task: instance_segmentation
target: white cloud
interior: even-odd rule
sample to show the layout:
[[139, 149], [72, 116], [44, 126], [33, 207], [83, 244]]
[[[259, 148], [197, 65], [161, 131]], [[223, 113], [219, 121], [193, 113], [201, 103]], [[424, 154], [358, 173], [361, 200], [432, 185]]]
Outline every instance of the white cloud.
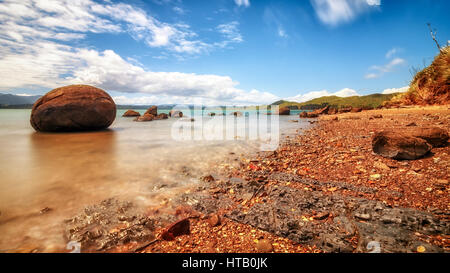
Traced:
[[283, 25], [282, 21], [285, 16], [284, 15], [280, 10], [273, 8], [270, 7], [266, 7], [264, 11], [263, 16], [264, 21], [269, 28], [276, 30], [276, 33], [279, 37], [284, 38], [288, 38], [288, 37], [287, 33]]
[[293, 97], [289, 97], [284, 100], [290, 101], [297, 102], [304, 102], [317, 98], [325, 96], [335, 96], [342, 97], [359, 96], [359, 94], [354, 90], [349, 88], [345, 88], [333, 93], [331, 93], [326, 90], [309, 92], [305, 94], [299, 94]]
[[149, 47], [166, 49], [177, 54], [198, 54], [210, 51], [216, 45], [206, 43], [198, 39], [198, 34], [191, 30], [189, 26], [184, 24], [171, 24], [162, 22], [151, 16], [141, 9], [124, 3], [114, 3], [107, 1], [99, 3], [89, 0], [72, 1], [68, 0], [30, 0], [16, 1], [6, 0], [0, 3], [0, 39], [4, 39], [19, 42], [30, 42], [36, 39], [47, 39], [65, 41], [85, 38], [86, 33], [129, 33], [134, 39], [145, 42]]
[[[137, 60], [130, 58], [123, 58], [111, 50], [100, 51], [72, 46], [62, 42], [77, 39], [83, 39], [87, 33], [101, 33], [108, 32], [115, 33], [126, 32], [131, 34], [135, 39], [145, 41], [150, 47], [162, 47], [178, 54], [186, 53], [191, 54], [199, 53], [217, 47], [223, 47], [230, 43], [238, 43], [243, 41], [236, 22], [218, 26], [216, 30], [224, 37], [224, 41], [208, 44], [197, 39], [197, 34], [191, 31], [188, 25], [163, 23], [150, 16], [140, 9], [122, 3], [114, 4], [108, 1], [101, 4], [90, 0], [68, 1], [54, 1], [24, 0], [18, 3], [6, 0], [0, 3], [0, 79], [0, 90], [29, 87], [42, 87], [51, 89], [59, 86], [76, 83], [91, 84], [107, 90], [125, 93], [145, 93], [144, 99], [161, 100], [167, 103], [188, 102], [211, 104], [251, 104], [270, 103], [280, 98], [272, 94], [255, 90], [248, 92], [237, 88], [238, 83], [226, 76], [192, 74], [176, 72], [156, 72], [147, 70]], [[137, 100], [129, 98], [118, 96], [121, 100]]]
[[390, 49], [385, 55], [385, 56], [387, 59], [391, 59], [394, 56], [403, 51], [403, 49], [401, 48], [395, 48], [397, 47]]
[[376, 65], [370, 67], [369, 70], [371, 70], [376, 71], [366, 74], [365, 77], [367, 79], [373, 79], [378, 78], [382, 76], [386, 73], [393, 72], [396, 67], [405, 64], [406, 62], [404, 59], [400, 58], [394, 58], [388, 63], [382, 66], [378, 66]]
[[404, 86], [406, 87], [396, 88], [392, 88], [386, 89], [381, 93], [384, 94], [401, 93], [407, 92], [409, 88], [409, 86]]
[[234, 0], [236, 4], [236, 5], [240, 6], [249, 7], [250, 5], [250, 1], [248, 0]]
[[50, 89], [59, 86], [71, 84], [91, 84], [109, 91], [115, 91], [125, 93], [142, 93], [151, 95], [150, 98], [165, 98], [165, 103], [180, 103], [184, 102], [220, 105], [227, 104], [250, 104], [271, 103], [279, 98], [271, 93], [253, 90], [249, 92], [236, 88], [239, 83], [227, 76], [191, 74], [176, 72], [157, 72], [149, 71], [138, 65], [125, 60], [110, 49], [100, 53], [95, 50], [77, 49], [48, 42], [50, 43], [38, 43], [25, 48], [22, 53], [10, 54], [5, 58], [0, 58], [0, 76], [4, 79], [0, 84], [0, 89], [22, 88], [36, 86], [46, 87]]
[[266, 92], [262, 92], [254, 90], [247, 92], [237, 88], [238, 82], [233, 81], [230, 77], [226, 76], [189, 74], [177, 72], [153, 72], [127, 62], [114, 52], [109, 50], [99, 53], [93, 50], [81, 50], [78, 54], [79, 58], [83, 60], [85, 66], [81, 68], [68, 80], [72, 83], [86, 83], [101, 87], [107, 90], [128, 93], [142, 93], [166, 97], [170, 97], [172, 101], [181, 102], [196, 102], [203, 101], [208, 104], [214, 102], [218, 104], [222, 103], [242, 103], [240, 104], [264, 103], [273, 102], [279, 98], [274, 95]]
[[185, 10], [179, 7], [174, 7], [173, 9], [176, 13], [181, 14], [185, 14]]
[[369, 10], [377, 7], [381, 5], [381, 0], [310, 0], [313, 7], [319, 19], [324, 23], [328, 25], [335, 26], [339, 24], [344, 22], [348, 22], [354, 19], [359, 15]]
[[215, 43], [215, 45], [219, 46], [220, 47], [225, 47], [231, 43], [239, 43], [243, 42], [243, 39], [241, 34], [240, 34], [238, 26], [239, 26], [239, 22], [235, 21], [225, 24], [221, 24], [216, 27], [217, 31], [223, 35], [226, 39], [224, 41]]

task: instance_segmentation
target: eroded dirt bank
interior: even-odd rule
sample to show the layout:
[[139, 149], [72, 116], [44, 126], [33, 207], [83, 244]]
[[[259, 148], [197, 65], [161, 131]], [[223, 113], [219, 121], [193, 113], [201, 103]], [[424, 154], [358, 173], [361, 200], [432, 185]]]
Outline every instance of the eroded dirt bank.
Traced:
[[[449, 194], [449, 181], [450, 150], [449, 145], [434, 149], [422, 159], [401, 161], [384, 158], [373, 153], [371, 147], [371, 135], [382, 129], [402, 130], [411, 126], [436, 126], [448, 130], [450, 122], [450, 109], [442, 106], [423, 108], [376, 110], [319, 117], [316, 126], [303, 134], [289, 139], [274, 152], [258, 154], [251, 158], [240, 158], [240, 167], [236, 168], [229, 165], [218, 166], [216, 173], [204, 175], [202, 185], [194, 191], [183, 194], [168, 207], [152, 208], [137, 216], [126, 212], [131, 205], [118, 206], [119, 212], [114, 204], [111, 212], [118, 219], [111, 221], [111, 216], [107, 217], [108, 228], [98, 229], [103, 218], [97, 215], [109, 207], [98, 208], [97, 214], [91, 209], [68, 221], [68, 230], [66, 235], [69, 239], [82, 241], [87, 251], [184, 252], [369, 252], [379, 243], [381, 252], [446, 252], [450, 249]], [[171, 227], [167, 225], [183, 219]]]

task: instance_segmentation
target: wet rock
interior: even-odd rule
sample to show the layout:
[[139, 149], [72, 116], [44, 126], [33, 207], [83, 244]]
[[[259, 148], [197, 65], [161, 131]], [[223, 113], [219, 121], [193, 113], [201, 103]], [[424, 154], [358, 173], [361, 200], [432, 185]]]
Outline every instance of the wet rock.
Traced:
[[145, 114], [141, 116], [134, 119], [134, 121], [140, 122], [144, 122], [153, 121], [155, 118], [155, 116], [151, 114], [145, 113]]
[[263, 240], [259, 240], [256, 244], [256, 248], [258, 252], [263, 253], [269, 253], [273, 251], [273, 247], [272, 243], [269, 240], [265, 239], [261, 239]]
[[153, 119], [157, 120], [168, 119], [168, 115], [164, 113], [162, 113], [158, 115]]
[[159, 115], [157, 113], [157, 106], [150, 106], [152, 107], [148, 108], [144, 114], [145, 116], [145, 114], [149, 114], [155, 116]]
[[163, 232], [161, 236], [165, 240], [172, 240], [176, 237], [182, 235], [189, 235], [190, 233], [190, 223], [189, 218], [185, 218], [174, 223], [168, 227], [166, 231]]
[[136, 117], [140, 116], [140, 113], [136, 111], [132, 110], [128, 110], [121, 116], [126, 117]]
[[37, 100], [33, 106], [30, 119], [31, 126], [37, 131], [47, 131], [51, 132], [68, 131], [79, 131], [98, 130], [108, 128], [114, 120], [116, 115], [116, 105], [110, 96], [104, 91], [98, 88], [87, 85], [72, 85], [63, 87], [56, 88]]
[[385, 157], [400, 160], [404, 159], [409, 160], [416, 159], [422, 157], [426, 154], [431, 150], [432, 146], [422, 139], [401, 133], [392, 131], [382, 131], [374, 134], [372, 138], [372, 148], [375, 153]]
[[302, 118], [307, 118], [308, 116], [308, 112], [304, 111], [302, 112], [300, 112], [299, 117]]
[[207, 115], [212, 117], [216, 115], [214, 112], [210, 112], [211, 113], [207, 113], [209, 114]]
[[239, 111], [235, 111], [235, 112], [230, 113], [230, 115], [234, 115], [235, 117], [239, 117], [243, 116], [243, 113]]
[[142, 214], [132, 203], [120, 201], [116, 199], [107, 199], [96, 205], [86, 207], [84, 211], [72, 218], [65, 221], [65, 230], [64, 235], [67, 241], [72, 241], [81, 242], [81, 251], [93, 251], [104, 250], [131, 242], [141, 242], [155, 238], [153, 232], [156, 227], [156, 221]]

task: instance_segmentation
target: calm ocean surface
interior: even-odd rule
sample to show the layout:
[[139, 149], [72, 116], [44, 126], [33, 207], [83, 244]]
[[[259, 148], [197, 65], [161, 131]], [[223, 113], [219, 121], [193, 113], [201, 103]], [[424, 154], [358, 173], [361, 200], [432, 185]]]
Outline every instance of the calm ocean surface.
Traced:
[[[56, 247], [64, 247], [62, 227], [63, 220], [73, 216], [86, 206], [97, 203], [106, 198], [115, 197], [132, 201], [143, 206], [157, 205], [169, 201], [175, 195], [194, 187], [200, 176], [211, 173], [222, 163], [231, 163], [242, 154], [248, 154], [257, 151], [260, 143], [256, 140], [247, 140], [238, 137], [234, 140], [203, 140], [177, 141], [172, 138], [171, 131], [173, 123], [179, 121], [175, 118], [148, 122], [134, 122], [132, 118], [120, 117], [126, 110], [118, 110], [116, 119], [109, 130], [85, 133], [63, 133], [55, 134], [35, 132], [29, 123], [30, 109], [0, 109], [0, 252], [13, 251], [23, 248], [38, 247], [44, 251], [50, 251]], [[296, 134], [297, 130], [306, 128], [310, 123], [300, 120], [293, 112], [291, 116], [279, 116], [280, 137]], [[236, 118], [237, 126], [247, 126], [245, 117]], [[196, 119], [192, 124], [197, 131], [200, 120]], [[47, 207], [51, 209], [48, 213], [40, 214], [39, 211]], [[209, 121], [213, 118], [205, 116], [202, 121]], [[289, 122], [289, 120], [299, 120], [299, 122]], [[142, 113], [146, 110], [136, 110]]]

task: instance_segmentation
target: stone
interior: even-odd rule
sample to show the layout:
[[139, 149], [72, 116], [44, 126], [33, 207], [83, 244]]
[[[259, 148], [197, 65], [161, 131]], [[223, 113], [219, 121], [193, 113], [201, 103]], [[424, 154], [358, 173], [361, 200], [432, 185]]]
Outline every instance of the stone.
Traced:
[[143, 115], [134, 119], [134, 121], [140, 122], [144, 122], [151, 121], [155, 119], [155, 116], [151, 114], [146, 113], [146, 114]]
[[364, 109], [361, 108], [359, 107], [355, 107], [351, 109], [351, 112], [355, 113], [360, 112]]
[[266, 239], [261, 239], [263, 240], [259, 240], [256, 244], [256, 248], [258, 252], [265, 253], [269, 253], [273, 251], [273, 247], [271, 242], [270, 241]]
[[381, 175], [379, 174], [372, 174], [371, 176], [370, 174], [370, 179], [375, 180], [377, 180], [381, 178]]
[[151, 106], [151, 107], [147, 109], [147, 110], [144, 114], [144, 115], [146, 114], [150, 114], [154, 116], [157, 116], [157, 106]]
[[387, 170], [391, 170], [389, 169], [391, 168], [382, 162], [378, 162], [378, 161], [374, 163], [374, 167], [379, 168], [377, 169]]
[[157, 120], [168, 119], [168, 115], [164, 113], [162, 113], [158, 115], [153, 119]]
[[140, 116], [140, 113], [136, 111], [132, 110], [128, 110], [121, 116], [124, 117], [136, 117]]
[[211, 175], [208, 175], [201, 177], [201, 180], [205, 182], [214, 182], [215, 180], [215, 178]]
[[208, 222], [211, 227], [214, 227], [220, 225], [221, 221], [221, 220], [220, 216], [216, 214], [212, 214], [208, 219]]
[[449, 136], [447, 130], [441, 128], [435, 127], [431, 127], [429, 128], [411, 128], [405, 131], [407, 133], [414, 137], [420, 138], [425, 140], [434, 147], [442, 147], [448, 144]]
[[356, 212], [355, 217], [361, 220], [370, 220], [371, 218], [370, 214], [365, 213], [359, 214], [361, 213], [357, 213]]
[[76, 131], [85, 131], [106, 129], [111, 125], [115, 118], [116, 114], [116, 106], [113, 100], [104, 90], [88, 85], [71, 85], [54, 89], [36, 101], [32, 108], [30, 120], [31, 125], [36, 131], [53, 132]]
[[372, 138], [372, 146], [373, 152], [387, 158], [390, 158], [398, 160], [406, 159], [407, 160], [411, 160], [423, 157], [426, 154], [431, 150], [432, 146], [423, 139], [415, 137], [401, 133], [392, 131], [382, 131], [374, 134]]
[[313, 215], [313, 219], [318, 220], [323, 220], [328, 218], [330, 213], [328, 212], [323, 212], [319, 213], [314, 216]]
[[178, 221], [169, 226], [166, 231], [163, 232], [161, 236], [164, 240], [174, 240], [175, 237], [182, 235], [189, 235], [190, 233], [190, 223], [189, 218], [185, 218], [183, 219]]

